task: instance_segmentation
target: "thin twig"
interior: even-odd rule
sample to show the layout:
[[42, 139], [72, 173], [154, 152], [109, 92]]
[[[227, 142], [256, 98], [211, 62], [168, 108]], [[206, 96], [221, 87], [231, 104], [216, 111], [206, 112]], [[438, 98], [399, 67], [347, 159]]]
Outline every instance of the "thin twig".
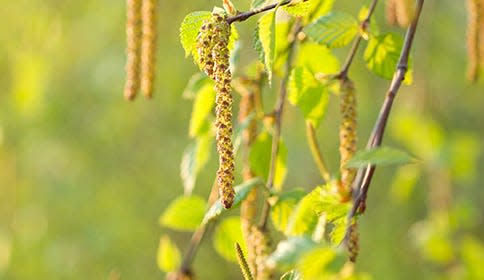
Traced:
[[278, 6], [282, 6], [287, 5], [291, 3], [291, 0], [283, 0], [283, 1], [276, 3], [275, 3], [259, 8], [245, 12], [238, 13], [237, 15], [233, 16], [227, 18], [228, 23], [230, 24], [234, 22], [240, 21], [244, 21], [252, 16], [275, 8]]
[[[338, 75], [336, 75], [337, 78], [342, 80], [347, 78], [347, 74], [362, 40], [363, 38], [362, 34], [360, 33], [355, 40], [349, 53], [346, 60], [344, 65]], [[370, 20], [375, 10], [378, 0], [373, 0], [366, 16], [364, 20], [361, 22], [360, 27], [362, 31], [368, 30], [367, 29], [369, 25], [370, 21]]]
[[[288, 56], [286, 62], [286, 72], [281, 82], [280, 90], [279, 94], [278, 99], [275, 106], [274, 113], [275, 120], [272, 141], [271, 159], [270, 164], [268, 177], [266, 187], [270, 191], [273, 187], [277, 162], [277, 156], [279, 151], [279, 147], [281, 134], [281, 128], [283, 111], [287, 93], [287, 85], [292, 66], [292, 60], [294, 52], [294, 46], [296, 42], [296, 36], [301, 30], [300, 20], [295, 22], [291, 33], [295, 36], [290, 36], [292, 39], [288, 53]], [[261, 218], [260, 227], [263, 231], [265, 229], [268, 220], [270, 209], [270, 204], [266, 201], [263, 208]]]
[[[372, 148], [380, 146], [383, 138], [385, 129], [392, 107], [394, 99], [403, 81], [408, 68], [408, 61], [411, 48], [424, 2], [424, 0], [417, 0], [415, 14], [411, 23], [407, 30], [404, 43], [396, 70], [392, 80], [373, 130], [368, 142], [367, 148]], [[359, 210], [363, 213], [366, 203], [367, 193], [376, 167], [371, 165], [367, 167], [359, 170], [358, 175], [353, 184], [354, 195], [353, 198], [354, 199], [353, 206], [348, 216], [349, 222], [356, 215]], [[348, 238], [348, 230], [346, 233], [345, 240]]]
[[314, 125], [308, 121], [306, 123], [306, 132], [307, 138], [313, 158], [319, 170], [319, 171], [325, 182], [329, 182], [330, 180], [330, 173], [329, 173], [327, 168], [316, 137]]

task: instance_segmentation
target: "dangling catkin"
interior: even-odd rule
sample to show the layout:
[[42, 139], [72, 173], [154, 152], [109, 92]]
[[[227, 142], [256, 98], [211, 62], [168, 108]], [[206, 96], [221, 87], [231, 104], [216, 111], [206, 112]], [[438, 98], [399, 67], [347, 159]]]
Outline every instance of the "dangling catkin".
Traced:
[[355, 168], [346, 168], [345, 165], [353, 156], [356, 151], [357, 133], [356, 135], [357, 124], [356, 97], [353, 82], [348, 79], [341, 80], [340, 104], [341, 122], [339, 130], [340, 144], [339, 150], [340, 152], [340, 162], [341, 182], [339, 191], [344, 201], [348, 200], [350, 197], [351, 189], [351, 185], [354, 179], [356, 172]]
[[124, 95], [126, 99], [131, 100], [135, 98], [140, 86], [140, 71], [141, 53], [140, 55], [141, 47], [141, 4], [142, 0], [126, 0], [127, 10], [126, 34], [127, 48], [127, 60], [125, 68], [126, 72], [126, 81], [124, 91]]
[[355, 262], [359, 252], [359, 236], [358, 227], [356, 222], [355, 222], [350, 226], [349, 233], [349, 238], [347, 242], [347, 247], [349, 256], [349, 260], [354, 263]]
[[413, 17], [414, 10], [415, 8], [414, 4], [414, 0], [387, 0], [386, 9], [386, 19], [389, 24], [393, 25], [397, 24], [402, 27], [408, 27]]
[[484, 65], [484, 0], [468, 0], [468, 16], [467, 37], [468, 63], [467, 76], [470, 81], [474, 82], [478, 79], [480, 72], [480, 65]]
[[387, 23], [391, 25], [395, 25], [397, 23], [396, 8], [396, 1], [398, 0], [387, 0], [386, 3], [386, 19]]
[[225, 16], [215, 13], [213, 13], [211, 18], [203, 23], [197, 39], [197, 46], [199, 57], [199, 64], [205, 73], [215, 81], [216, 101], [216, 120], [215, 124], [217, 131], [216, 130], [217, 149], [219, 156], [219, 168], [217, 172], [217, 180], [222, 204], [226, 209], [232, 206], [235, 195], [233, 186], [234, 178], [234, 160], [232, 138], [232, 108], [231, 81], [232, 77], [229, 67], [229, 54], [228, 45], [230, 33], [230, 26], [227, 21]]
[[152, 98], [155, 70], [156, 38], [157, 38], [156, 34], [157, 0], [143, 0], [142, 7], [142, 42], [141, 65], [141, 89], [145, 98]]

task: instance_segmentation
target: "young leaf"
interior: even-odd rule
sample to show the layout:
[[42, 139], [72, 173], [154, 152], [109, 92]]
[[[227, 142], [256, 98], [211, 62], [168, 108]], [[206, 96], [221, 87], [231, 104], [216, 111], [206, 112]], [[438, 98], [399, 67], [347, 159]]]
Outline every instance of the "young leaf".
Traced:
[[323, 45], [319, 45], [314, 43], [306, 42], [301, 45], [298, 54], [296, 62], [296, 66], [307, 68], [312, 74], [320, 73], [327, 74], [336, 74], [341, 68], [339, 60], [332, 52], [330, 49]]
[[[403, 43], [401, 36], [393, 33], [388, 33], [382, 35], [371, 37], [365, 50], [364, 55], [364, 59], [369, 70], [386, 79], [391, 80], [396, 69]], [[412, 72], [409, 62], [409, 69], [405, 76], [404, 83], [408, 84], [412, 84]]]
[[193, 138], [194, 137], [200, 136], [206, 133], [206, 131], [210, 126], [207, 127], [207, 117], [211, 113], [215, 103], [215, 92], [213, 87], [213, 83], [207, 81], [198, 91], [196, 95], [194, 100], [192, 112], [190, 120], [189, 131], [189, 136]]
[[[264, 184], [260, 178], [254, 178], [239, 185], [234, 188], [236, 193], [233, 205], [231, 209], [235, 208], [238, 205], [245, 199], [250, 191], [255, 187]], [[210, 208], [206, 213], [203, 219], [203, 223], [205, 224], [221, 215], [224, 211], [229, 211], [222, 206], [220, 200], [217, 200]]]
[[170, 204], [161, 216], [160, 215], [159, 222], [160, 224], [171, 229], [182, 231], [190, 231], [194, 230], [199, 226], [202, 221], [204, 213], [206, 208], [206, 204], [204, 200], [200, 197], [196, 196], [181, 196], [174, 200]]
[[[249, 153], [249, 163], [252, 169], [256, 175], [266, 179], [268, 175], [271, 157], [272, 141], [272, 136], [266, 131], [262, 131], [258, 136], [252, 145], [252, 147]], [[277, 156], [276, 175], [275, 173], [274, 185], [277, 191], [281, 187], [285, 177], [287, 170], [286, 166], [287, 158], [287, 149], [285, 146], [283, 141], [281, 139], [279, 152]]]
[[325, 246], [320, 246], [310, 251], [305, 253], [300, 259], [296, 267], [301, 274], [302, 279], [322, 280], [327, 279], [339, 279], [338, 274], [348, 258], [343, 254], [339, 253], [333, 248]]
[[397, 149], [386, 147], [379, 147], [374, 149], [366, 150], [361, 150], [357, 152], [351, 160], [347, 162], [346, 167], [351, 168], [358, 168], [365, 167], [369, 165], [385, 166], [386, 165], [402, 165], [410, 163], [415, 162], [415, 158], [411, 156], [407, 153], [403, 151]]
[[320, 202], [321, 197], [320, 196], [321, 188], [317, 187], [312, 191], [301, 199], [297, 205], [294, 209], [292, 214], [290, 217], [285, 233], [289, 236], [294, 236], [311, 235], [317, 224], [318, 220], [318, 215], [316, 207]]
[[251, 4], [251, 8], [252, 10], [257, 8], [261, 6], [267, 2], [267, 0], [253, 0]]
[[267, 262], [271, 267], [292, 268], [297, 262], [302, 255], [313, 248], [318, 245], [311, 238], [307, 237], [293, 237], [286, 240], [281, 241], [277, 246], [276, 250], [269, 256]]
[[[262, 51], [263, 57], [262, 61], [265, 66], [268, 75], [269, 83], [272, 78], [272, 71], [275, 58], [276, 41], [275, 38], [276, 32], [275, 23], [275, 19], [276, 9], [274, 11], [266, 14], [260, 18], [257, 25], [258, 39], [260, 41], [260, 46]], [[259, 45], [255, 44], [258, 48]]]
[[304, 28], [304, 33], [310, 38], [319, 44], [323, 44], [331, 48], [336, 48], [345, 46], [350, 43], [357, 34], [358, 30], [358, 23], [356, 19], [350, 15], [340, 12], [332, 12], [327, 15], [321, 17], [316, 21]]
[[329, 93], [327, 89], [316, 81], [313, 74], [305, 67], [295, 67], [291, 73], [288, 84], [288, 99], [291, 104], [300, 108], [303, 113], [305, 119], [310, 121], [316, 128], [324, 116], [329, 100]]
[[202, 25], [204, 20], [210, 18], [211, 14], [209, 11], [197, 11], [189, 14], [184, 18], [180, 27], [180, 41], [185, 51], [185, 56], [187, 57], [195, 52], [196, 52], [196, 40], [199, 30]]
[[333, 226], [330, 233], [330, 238], [331, 244], [335, 245], [339, 245], [342, 241], [346, 232], [347, 225], [348, 225], [346, 216], [343, 216], [339, 218], [332, 221], [332, 226]]
[[183, 155], [181, 165], [181, 173], [180, 173], [184, 187], [185, 195], [190, 195], [195, 185], [196, 179], [199, 172], [205, 165], [209, 159], [210, 155], [213, 138], [210, 134], [206, 134], [201, 136], [196, 139], [195, 143], [191, 143], [186, 149]]
[[223, 220], [217, 227], [215, 230], [213, 238], [214, 247], [217, 252], [218, 253], [227, 260], [237, 263], [237, 258], [236, 253], [234, 249], [234, 244], [238, 242], [241, 246], [243, 251], [247, 251], [244, 240], [242, 234], [240, 217], [233, 216]]
[[179, 249], [176, 244], [172, 242], [168, 235], [165, 234], [161, 237], [157, 253], [157, 263], [160, 270], [167, 273], [175, 270], [179, 267], [181, 260], [181, 254]]
[[277, 200], [275, 204], [271, 208], [271, 219], [274, 226], [278, 231], [284, 232], [287, 227], [289, 220], [293, 210], [298, 202], [304, 195], [304, 191], [300, 189], [295, 189], [295, 190], [282, 194]]
[[204, 87], [206, 83], [212, 83], [210, 79], [205, 75], [199, 72], [198, 72], [191, 76], [182, 94], [183, 97], [187, 99], [194, 99], [200, 90]]

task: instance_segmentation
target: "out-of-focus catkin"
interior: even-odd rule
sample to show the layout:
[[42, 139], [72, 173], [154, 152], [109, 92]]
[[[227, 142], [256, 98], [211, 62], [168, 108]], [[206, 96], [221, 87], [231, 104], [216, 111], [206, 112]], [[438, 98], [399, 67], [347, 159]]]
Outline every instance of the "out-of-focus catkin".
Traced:
[[386, 18], [388, 23], [393, 25], [397, 24], [402, 27], [408, 27], [413, 18], [414, 11], [415, 9], [414, 0], [388, 0], [386, 3]]
[[359, 237], [358, 226], [356, 222], [355, 222], [350, 226], [349, 231], [349, 237], [347, 241], [347, 247], [349, 256], [349, 260], [354, 263], [355, 262], [359, 252]]
[[273, 270], [267, 264], [267, 260], [271, 252], [271, 241], [269, 235], [266, 230], [262, 230], [257, 226], [253, 225], [251, 229], [250, 241], [248, 244], [254, 252], [253, 260], [248, 259], [249, 265], [251, 262], [255, 263], [255, 267], [251, 267], [255, 279], [259, 280], [272, 279]]
[[339, 192], [344, 202], [350, 199], [351, 189], [351, 185], [354, 179], [357, 169], [344, 167], [345, 165], [353, 156], [356, 151], [357, 136], [356, 132], [357, 128], [357, 108], [355, 89], [352, 81], [348, 79], [341, 80], [340, 91], [340, 102], [341, 122], [339, 130], [340, 144], [339, 150], [340, 152], [340, 166], [341, 180], [339, 188]]
[[141, 45], [141, 6], [142, 0], [127, 0], [126, 3], [127, 12], [126, 31], [126, 37], [127, 47], [126, 51], [127, 55], [127, 59], [125, 68], [126, 74], [126, 81], [124, 91], [124, 95], [126, 99], [131, 100], [135, 98], [140, 86], [140, 79]]
[[468, 8], [468, 16], [467, 37], [468, 63], [467, 76], [470, 81], [476, 81], [479, 77], [480, 72], [480, 68], [484, 63], [484, 0], [468, 0], [467, 6]]
[[157, 20], [157, 0], [143, 0], [142, 7], [142, 31], [141, 74], [141, 91], [146, 98], [151, 98], [153, 93], [156, 59], [156, 46], [157, 32], [156, 28]]
[[197, 46], [199, 58], [199, 64], [206, 74], [215, 81], [216, 101], [216, 130], [217, 149], [219, 156], [219, 168], [217, 172], [217, 180], [222, 204], [226, 208], [230, 208], [233, 203], [235, 195], [235, 191], [233, 187], [234, 177], [234, 161], [232, 137], [233, 130], [232, 125], [232, 105], [233, 101], [231, 93], [231, 84], [232, 76], [229, 67], [229, 52], [228, 47], [230, 32], [230, 26], [225, 15], [213, 13], [211, 18], [203, 23], [197, 39]]

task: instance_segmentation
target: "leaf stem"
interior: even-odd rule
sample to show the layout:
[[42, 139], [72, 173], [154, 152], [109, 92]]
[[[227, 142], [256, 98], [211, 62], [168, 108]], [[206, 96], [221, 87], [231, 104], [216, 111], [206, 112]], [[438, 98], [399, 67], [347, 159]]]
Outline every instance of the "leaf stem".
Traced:
[[[415, 14], [411, 23], [407, 30], [403, 47], [401, 52], [399, 61], [389, 88], [377, 119], [367, 145], [367, 148], [372, 148], [380, 146], [383, 138], [385, 129], [392, 107], [394, 99], [403, 81], [408, 68], [408, 63], [409, 55], [413, 42], [424, 1], [425, 0], [417, 0]], [[363, 213], [365, 209], [368, 190], [376, 167], [372, 165], [370, 165], [365, 168], [359, 170], [356, 178], [353, 184], [353, 206], [348, 216], [349, 222], [358, 212]], [[347, 229], [345, 237], [345, 243], [349, 236], [349, 230]]]
[[268, 5], [260, 8], [255, 9], [245, 12], [238, 13], [237, 15], [233, 16], [227, 18], [227, 22], [230, 24], [234, 22], [237, 22], [244, 21], [251, 17], [255, 15], [275, 8], [278, 6], [282, 6], [290, 4], [292, 0], [283, 0], [283, 1], [271, 4]]
[[308, 121], [306, 123], [306, 133], [309, 146], [314, 160], [319, 170], [319, 171], [325, 182], [329, 182], [331, 178], [325, 163], [321, 150], [317, 141], [314, 125]]
[[[358, 49], [363, 38], [363, 35], [360, 33], [355, 40], [349, 53], [342, 69], [338, 75], [336, 75], [336, 78], [343, 80], [347, 78], [348, 72], [351, 65]], [[365, 31], [368, 27], [371, 18], [375, 10], [378, 0], [373, 0], [366, 16], [364, 20], [360, 23], [360, 27], [362, 31]]]

